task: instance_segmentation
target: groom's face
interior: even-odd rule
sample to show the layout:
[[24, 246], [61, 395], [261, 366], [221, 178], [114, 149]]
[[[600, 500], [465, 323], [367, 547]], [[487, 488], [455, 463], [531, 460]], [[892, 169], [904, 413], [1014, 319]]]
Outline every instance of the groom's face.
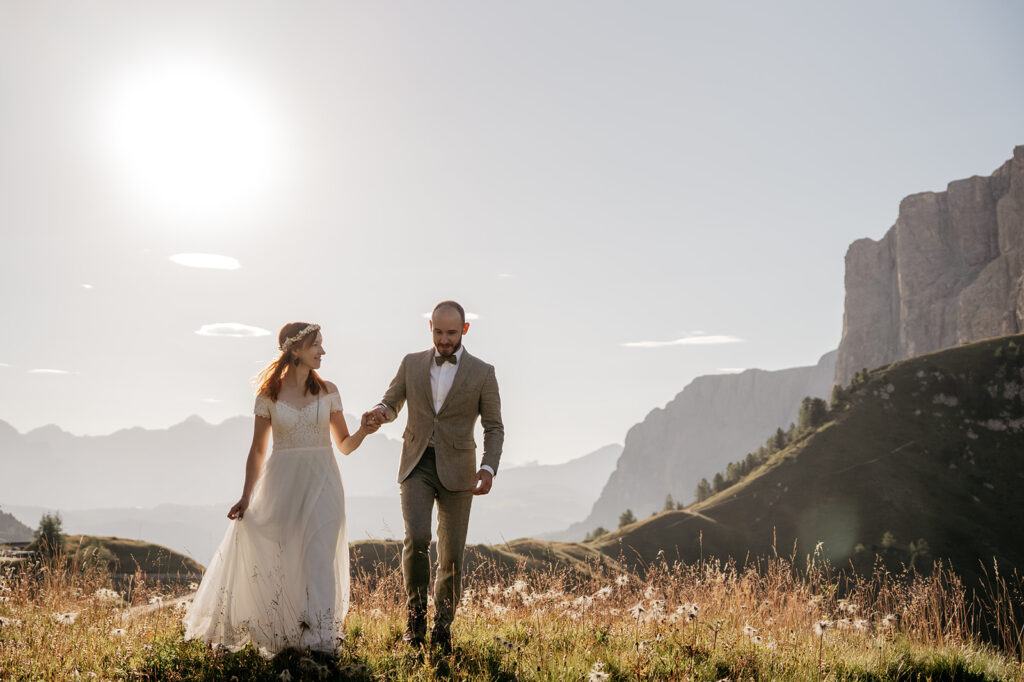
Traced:
[[460, 348], [462, 335], [468, 331], [469, 323], [463, 323], [457, 311], [448, 307], [437, 310], [433, 313], [430, 324], [435, 348], [443, 356], [448, 356], [456, 352]]

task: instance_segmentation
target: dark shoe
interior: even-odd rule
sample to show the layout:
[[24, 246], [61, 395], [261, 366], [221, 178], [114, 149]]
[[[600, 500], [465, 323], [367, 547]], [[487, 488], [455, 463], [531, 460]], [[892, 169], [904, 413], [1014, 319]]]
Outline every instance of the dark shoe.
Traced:
[[452, 654], [453, 648], [450, 626], [435, 626], [431, 632], [431, 646], [439, 653], [446, 656]]
[[403, 637], [403, 641], [415, 647], [421, 647], [424, 645], [426, 636], [426, 614], [422, 614], [410, 613], [408, 620], [408, 625]]

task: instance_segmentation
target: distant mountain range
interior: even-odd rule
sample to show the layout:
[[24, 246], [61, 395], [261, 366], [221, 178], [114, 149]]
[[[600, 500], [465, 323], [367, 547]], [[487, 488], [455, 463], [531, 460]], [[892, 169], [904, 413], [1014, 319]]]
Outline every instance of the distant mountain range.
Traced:
[[[0, 504], [21, 521], [34, 528], [45, 511], [61, 511], [66, 532], [143, 539], [169, 547], [206, 564], [228, 525], [225, 514], [240, 492], [251, 429], [250, 418], [237, 417], [213, 426], [195, 417], [164, 430], [130, 429], [106, 436], [74, 436], [52, 426], [22, 434], [0, 421]], [[488, 497], [475, 499], [469, 542], [500, 542], [560, 529], [586, 514], [623, 449], [614, 444], [560, 465], [503, 466]], [[381, 437], [368, 439], [351, 457], [338, 456], [346, 491], [347, 520], [350, 540], [404, 537], [396, 475], [400, 442]]]
[[877, 369], [854, 387], [846, 403], [831, 414], [830, 421], [772, 457], [743, 481], [686, 510], [663, 513], [603, 536], [591, 546], [630, 562], [651, 562], [662, 549], [668, 557], [692, 561], [701, 556], [742, 557], [772, 554], [806, 556], [821, 542], [824, 554], [837, 562], [870, 572], [877, 553], [892, 568], [917, 561], [922, 568], [938, 557], [950, 559], [954, 567], [969, 579], [978, 576], [979, 560], [991, 567], [994, 559], [1004, 575], [1024, 567], [1024, 511], [1018, 493], [1024, 481], [1024, 335], [1012, 335], [931, 353]]

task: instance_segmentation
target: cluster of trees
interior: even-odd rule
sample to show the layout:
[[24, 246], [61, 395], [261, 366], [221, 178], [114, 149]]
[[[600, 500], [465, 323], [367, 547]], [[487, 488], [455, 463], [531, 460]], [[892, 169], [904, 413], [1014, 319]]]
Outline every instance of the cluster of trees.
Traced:
[[837, 385], [833, 391], [831, 407], [824, 399], [807, 396], [802, 400], [797, 423], [791, 423], [786, 431], [780, 427], [756, 450], [747, 454], [744, 459], [729, 463], [724, 472], [717, 472], [710, 482], [706, 478], [702, 478], [695, 488], [695, 500], [699, 502], [736, 484], [770, 457], [826, 423], [834, 412], [847, 399], [844, 391]]
[[[631, 509], [627, 509], [619, 516], [618, 529], [637, 521], [637, 517]], [[682, 502], [676, 502], [673, 498], [671, 494], [667, 494], [664, 502], [662, 511], [682, 510], [684, 506]], [[586, 542], [596, 539], [610, 532], [602, 526], [599, 526], [592, 531], [587, 533], [584, 540]], [[659, 512], [653, 512], [652, 516], [656, 515]]]

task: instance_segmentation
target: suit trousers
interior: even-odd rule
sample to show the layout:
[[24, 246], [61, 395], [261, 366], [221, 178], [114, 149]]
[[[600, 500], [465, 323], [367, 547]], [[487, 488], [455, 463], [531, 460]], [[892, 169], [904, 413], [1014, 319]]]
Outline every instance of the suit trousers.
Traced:
[[434, 618], [435, 627], [449, 627], [461, 598], [464, 553], [473, 491], [450, 491], [442, 485], [437, 475], [434, 449], [429, 446], [412, 472], [400, 485], [405, 537], [402, 556], [404, 584], [409, 612], [414, 615], [426, 614], [428, 588], [430, 581], [430, 561], [429, 556], [433, 507], [436, 499], [438, 510], [438, 563], [434, 588], [435, 613]]

